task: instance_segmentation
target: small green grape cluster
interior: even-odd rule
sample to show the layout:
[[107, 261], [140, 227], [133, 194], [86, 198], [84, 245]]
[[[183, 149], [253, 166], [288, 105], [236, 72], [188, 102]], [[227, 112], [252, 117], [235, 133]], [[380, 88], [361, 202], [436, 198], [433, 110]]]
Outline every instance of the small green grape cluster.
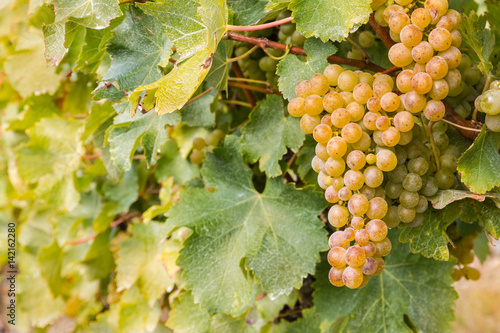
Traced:
[[475, 102], [475, 106], [478, 110], [486, 114], [485, 119], [485, 123], [488, 129], [495, 132], [500, 132], [500, 81], [496, 80], [491, 83], [488, 90], [478, 97]]
[[210, 152], [224, 139], [225, 135], [223, 131], [219, 129], [215, 129], [215, 130], [208, 134], [207, 134], [205, 138], [197, 137], [192, 141], [193, 148], [190, 155], [190, 161], [194, 164], [200, 164], [204, 162], [206, 152]]
[[[303, 47], [306, 39], [300, 32], [296, 30], [296, 24], [291, 22], [280, 25], [279, 28], [278, 37], [278, 41], [285, 44], [294, 46]], [[291, 11], [282, 11], [276, 18], [276, 20], [281, 20], [287, 18], [291, 16]]]
[[398, 74], [397, 81], [397, 87], [404, 94], [403, 101], [405, 109], [413, 113], [418, 113], [422, 111], [426, 118], [435, 122], [441, 120], [445, 114], [445, 106], [442, 100], [460, 88], [461, 74], [457, 68], [463, 59], [459, 48], [462, 38], [458, 29], [461, 24], [461, 15], [456, 11], [448, 8], [448, 0], [426, 0], [423, 8], [416, 7], [408, 0], [397, 0], [396, 4], [376, 9], [380, 12], [383, 8], [381, 24], [389, 26], [392, 39], [397, 43], [390, 48], [388, 55], [389, 59], [395, 66], [402, 67], [403, 71]]
[[480, 277], [480, 272], [476, 268], [468, 266], [473, 262], [475, 257], [473, 249], [474, 249], [474, 240], [477, 236], [477, 233], [476, 235], [453, 239], [454, 243], [453, 247], [450, 243], [449, 248], [450, 254], [456, 258], [457, 258], [457, 263], [451, 275], [454, 281], [458, 281], [462, 278], [465, 278], [469, 280], [478, 280]]

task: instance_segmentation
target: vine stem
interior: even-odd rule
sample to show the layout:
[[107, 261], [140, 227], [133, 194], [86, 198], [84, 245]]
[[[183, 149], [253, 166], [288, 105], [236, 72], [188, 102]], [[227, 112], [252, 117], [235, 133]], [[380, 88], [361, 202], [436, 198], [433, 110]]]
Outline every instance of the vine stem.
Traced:
[[[266, 38], [258, 38], [244, 35], [232, 32], [228, 32], [225, 36], [226, 39], [245, 43], [253, 45], [257, 45], [264, 49], [265, 48], [270, 48], [280, 50], [285, 52], [288, 46], [285, 44], [273, 41], [271, 41]], [[369, 70], [373, 72], [381, 72], [386, 70], [386, 69], [378, 65], [361, 60], [350, 59], [333, 55], [332, 55], [327, 58], [327, 62], [333, 63], [347, 65], [363, 69]], [[289, 52], [292, 54], [298, 55], [307, 56], [307, 54], [303, 48], [292, 46]]]
[[281, 95], [281, 92], [270, 89], [263, 88], [254, 86], [248, 84], [236, 82], [228, 82], [228, 86], [239, 87], [237, 88], [242, 88], [259, 92], [267, 94], [276, 94]]
[[[138, 212], [131, 212], [116, 220], [111, 223], [110, 226], [112, 228], [117, 226], [124, 222], [128, 221], [129, 220], [134, 217], [136, 217], [142, 215]], [[91, 240], [96, 238], [98, 235], [98, 233], [94, 233], [88, 236], [77, 240], [72, 241], [68, 241], [64, 244], [69, 245], [77, 245], [85, 243]]]
[[381, 74], [390, 74], [395, 72], [401, 70], [401, 67], [395, 66], [394, 66], [390, 68], [385, 70], [386, 71], [381, 72]]
[[[253, 108], [256, 104], [256, 100], [251, 90], [250, 90], [246, 87], [242, 88], [246, 98], [249, 103]], [[237, 61], [236, 63], [232, 63], [231, 68], [232, 68], [235, 75], [240, 79], [244, 78], [243, 72], [242, 71]], [[228, 84], [229, 86], [229, 81]]]
[[237, 100], [220, 100], [221, 103], [228, 104], [238, 105], [250, 108], [251, 109], [253, 108], [251, 104], [249, 103]]
[[210, 92], [215, 88], [213, 87], [211, 87], [196, 96], [187, 101], [184, 105], [190, 104], [191, 103], [202, 97]]
[[390, 49], [395, 43], [390, 36], [388, 28], [380, 26], [376, 21], [374, 16], [374, 12], [373, 11], [370, 15], [369, 22], [370, 24], [377, 34], [387, 48]]
[[227, 30], [238, 31], [250, 31], [261, 30], [274, 27], [277, 26], [287, 23], [291, 22], [294, 18], [290, 16], [290, 17], [280, 20], [267, 23], [259, 25], [247, 26], [246, 26], [227, 25]]
[[352, 39], [350, 38], [345, 39], [352, 45], [360, 51], [363, 56], [363, 57], [367, 62], [371, 62], [368, 54], [364, 48], [362, 47]]
[[437, 168], [437, 170], [440, 170], [441, 166], [440, 167], [440, 162], [438, 153], [436, 145], [433, 137], [433, 133], [432, 128], [435, 123], [434, 121], [429, 121], [428, 126], [429, 133], [429, 137], [433, 152], [434, 155]]
[[232, 63], [245, 58], [247, 57], [257, 49], [258, 49], [258, 47], [257, 45], [253, 47], [250, 50], [239, 56], [227, 59], [227, 62]]
[[[451, 122], [454, 124], [461, 136], [473, 142], [478, 135], [478, 132], [470, 130], [473, 128], [478, 128], [477, 124], [478, 125], [482, 125], [473, 121], [466, 120], [455, 112], [448, 102], [442, 101], [445, 106], [445, 115], [443, 119]], [[468, 128], [464, 130], [462, 127]]]
[[451, 125], [457, 128], [459, 128], [468, 131], [478, 132], [478, 133], [482, 131], [479, 129], [468, 127], [462, 126], [454, 123], [450, 121], [443, 118], [442, 121]]

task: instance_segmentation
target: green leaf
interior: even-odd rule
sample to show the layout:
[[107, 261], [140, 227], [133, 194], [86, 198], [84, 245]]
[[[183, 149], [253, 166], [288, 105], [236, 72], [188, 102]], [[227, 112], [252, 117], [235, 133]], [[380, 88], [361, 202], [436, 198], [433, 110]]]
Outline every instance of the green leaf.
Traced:
[[482, 232], [478, 234], [478, 236], [474, 241], [474, 253], [478, 258], [482, 264], [485, 262], [487, 257], [490, 253], [490, 249], [488, 237], [487, 237], [485, 232]]
[[115, 183], [108, 181], [102, 185], [102, 191], [106, 202], [116, 203], [113, 209], [109, 209], [108, 215], [115, 215], [122, 212], [127, 212], [131, 204], [137, 200], [139, 188], [139, 177], [136, 165], [133, 165], [131, 169], [124, 173], [119, 181]]
[[227, 90], [227, 80], [231, 63], [227, 61], [231, 56], [233, 51], [234, 43], [231, 41], [224, 41], [220, 42], [216, 51], [213, 56], [212, 65], [206, 77], [206, 81], [216, 89], [219, 90]]
[[[213, 127], [215, 123], [215, 113], [212, 106], [217, 102], [216, 100], [217, 92], [214, 90], [205, 95], [182, 107], [181, 111], [182, 122], [190, 126], [195, 127]], [[202, 90], [203, 85], [197, 90]]]
[[42, 119], [61, 115], [61, 111], [54, 102], [53, 97], [46, 94], [38, 96], [33, 96], [29, 98], [24, 101], [24, 112], [20, 116], [20, 120], [14, 120], [10, 122], [8, 130], [14, 130], [23, 131], [31, 127], [36, 123]]
[[54, 241], [50, 246], [42, 248], [39, 250], [37, 259], [41, 275], [45, 278], [52, 293], [55, 296], [59, 295], [61, 290], [62, 277], [61, 276], [61, 268], [63, 253], [63, 249]]
[[241, 141], [243, 151], [245, 155], [251, 163], [255, 163], [259, 160], [259, 169], [271, 177], [275, 177], [282, 174], [279, 162], [287, 151], [287, 147], [296, 153], [303, 142], [305, 137], [304, 133], [300, 130], [299, 120], [290, 116], [285, 116], [286, 112], [282, 97], [275, 95], [267, 95], [266, 99], [259, 102], [249, 116], [249, 121], [241, 130], [242, 134]]
[[122, 15], [118, 4], [118, 0], [55, 0], [56, 18], [56, 22], [68, 19], [92, 29], [103, 29], [109, 26], [112, 19]]
[[279, 11], [288, 8], [289, 5], [291, 1], [289, 0], [268, 0], [268, 3], [265, 8], [266, 11]]
[[451, 285], [452, 281], [450, 276], [454, 263], [437, 261], [412, 254], [406, 245], [400, 244], [397, 239], [397, 231], [391, 231], [390, 236], [393, 247], [391, 253], [385, 258], [385, 268], [380, 276], [372, 276], [365, 288], [352, 290], [345, 287], [336, 287], [330, 284], [328, 277], [330, 266], [325, 259], [319, 266], [313, 286], [314, 307], [303, 311], [304, 319], [300, 319], [293, 323], [286, 323], [282, 332], [332, 332], [346, 325], [342, 332], [413, 332], [404, 319], [405, 314], [414, 323], [419, 332], [447, 332], [451, 330], [451, 323], [454, 319], [454, 300], [458, 297]]
[[246, 26], [251, 25], [256, 23], [265, 16], [265, 8], [268, 3], [268, 0], [228, 0], [227, 4], [229, 8], [233, 14], [233, 24], [238, 25]]
[[108, 99], [109, 101], [116, 102], [120, 102], [127, 94], [122, 90], [118, 90], [115, 86], [110, 83], [107, 83], [101, 82], [98, 86], [92, 93], [92, 98], [95, 100]]
[[500, 193], [487, 193], [484, 195], [480, 195], [468, 191], [454, 190], [439, 190], [437, 194], [432, 197], [428, 198], [431, 203], [432, 203], [433, 207], [437, 209], [441, 209], [453, 202], [467, 198], [473, 199], [481, 202], [485, 200], [487, 197], [496, 198], [500, 199]]
[[211, 318], [207, 311], [202, 309], [199, 304], [194, 304], [194, 299], [191, 293], [187, 293], [179, 297], [178, 303], [175, 304], [170, 312], [166, 325], [177, 333], [210, 333], [210, 328]]
[[158, 302], [152, 302], [147, 300], [146, 295], [141, 294], [137, 287], [132, 287], [124, 292], [120, 299], [120, 303], [117, 305], [118, 311], [109, 310], [112, 312], [118, 312], [118, 328], [117, 332], [152, 332], [157, 325], [161, 312]]
[[405, 226], [399, 237], [399, 241], [403, 243], [410, 242], [410, 248], [413, 253], [419, 253], [428, 258], [433, 258], [437, 260], [447, 261], [449, 259], [448, 242], [448, 237], [446, 233], [447, 227], [456, 220], [460, 213], [459, 204], [448, 205], [448, 206], [441, 211], [437, 211], [433, 209], [428, 209], [424, 214], [424, 219], [421, 225], [413, 228]]
[[458, 170], [462, 181], [471, 191], [479, 194], [483, 194], [495, 187], [500, 185], [500, 156], [498, 149], [500, 146], [500, 133], [496, 133], [491, 131], [486, 131], [484, 126], [481, 132], [474, 142], [464, 154], [458, 159]]
[[46, 93], [51, 95], [55, 93], [59, 85], [62, 76], [56, 73], [55, 67], [47, 67], [44, 55], [44, 47], [43, 40], [38, 31], [29, 31], [29, 48], [8, 56], [4, 64], [4, 69], [9, 81], [17, 92], [24, 98], [26, 98], [33, 94], [38, 95]]
[[164, 43], [163, 28], [156, 18], [146, 15], [139, 9], [135, 7], [126, 12], [125, 20], [114, 30], [114, 37], [110, 42], [107, 48], [108, 53], [112, 56], [111, 66], [105, 74], [103, 80], [106, 81], [118, 81], [121, 90], [133, 90], [139, 86], [151, 83], [161, 78], [161, 76], [157, 66], [165, 55], [168, 59], [171, 53], [171, 46], [168, 40]]
[[115, 19], [110, 26], [104, 29], [97, 30], [95, 29], [86, 28], [84, 43], [78, 56], [78, 59], [75, 67], [82, 72], [91, 74], [96, 73], [106, 54], [106, 46], [109, 40], [112, 36], [113, 29], [118, 25], [119, 21]]
[[46, 59], [49, 66], [57, 66], [64, 56], [68, 50], [64, 45], [65, 33], [65, 22], [58, 22], [52, 24], [46, 25], [42, 27], [46, 47], [45, 54]]
[[372, 11], [370, 0], [352, 0], [348, 1], [340, 0], [292, 0], [289, 7], [297, 25], [297, 30], [304, 34], [305, 37], [318, 37], [325, 42], [329, 39], [335, 41], [340, 41], [348, 37], [349, 33], [354, 30], [360, 25], [368, 22], [369, 16]]
[[91, 108], [90, 114], [85, 123], [85, 128], [81, 139], [84, 143], [87, 138], [91, 135], [103, 124], [109, 119], [116, 115], [116, 113], [110, 102], [105, 103], [101, 104], [96, 103], [92, 103]]
[[199, 176], [199, 168], [195, 165], [189, 162], [181, 156], [177, 144], [175, 140], [170, 140], [162, 147], [162, 151], [156, 167], [155, 174], [158, 181], [162, 182], [166, 180], [170, 177], [173, 177], [175, 184], [185, 184], [186, 182]]
[[324, 70], [328, 65], [326, 58], [336, 52], [337, 49], [331, 42], [323, 43], [319, 39], [306, 39], [304, 47], [308, 55], [306, 61], [301, 61], [298, 56], [290, 54], [280, 61], [277, 68], [277, 73], [279, 76], [278, 84], [280, 90], [285, 98], [289, 100], [293, 99], [295, 97], [295, 87], [297, 83], [303, 80], [309, 80], [311, 76], [317, 73], [323, 73]]
[[460, 215], [461, 220], [468, 223], [473, 223], [479, 221], [490, 233], [496, 239], [500, 238], [500, 209], [492, 201], [488, 200], [482, 203], [470, 200], [465, 200], [462, 204], [462, 211]]
[[495, 43], [495, 36], [490, 29], [486, 28], [487, 19], [485, 15], [478, 16], [475, 11], [471, 11], [468, 17], [462, 13], [462, 23], [459, 29], [464, 41], [470, 46], [479, 58], [480, 62], [478, 67], [484, 75], [489, 75], [493, 67], [493, 66], [489, 60], [490, 56], [494, 49]]
[[150, 306], [160, 297], [173, 282], [169, 276], [162, 262], [162, 256], [166, 249], [166, 242], [163, 241], [167, 234], [168, 230], [165, 224], [155, 222], [151, 222], [147, 224], [136, 224], [131, 227], [132, 237], [120, 243], [116, 261], [117, 265], [116, 269], [117, 273], [116, 280], [118, 291], [129, 289], [136, 283], [148, 301]]
[[164, 126], [171, 125], [175, 125], [180, 121], [180, 117], [178, 113], [168, 114], [161, 116], [157, 116], [152, 111], [144, 114], [138, 113], [132, 118], [126, 113], [116, 116], [113, 123], [106, 132], [112, 158], [119, 170], [124, 171], [130, 169], [133, 156], [140, 142], [145, 152], [147, 165], [150, 166], [156, 163], [156, 155], [161, 146], [167, 141], [168, 135]]
[[168, 37], [172, 42], [181, 57], [171, 71], [161, 79], [148, 85], [138, 87], [130, 97], [128, 101], [137, 102], [142, 92], [146, 90], [146, 95], [153, 94], [156, 99], [156, 112], [160, 115], [180, 109], [189, 99], [206, 76], [212, 64], [214, 54], [225, 30], [227, 19], [227, 8], [223, 0], [178, 1], [162, 0], [158, 2], [150, 2], [138, 5], [146, 14], [156, 17], [164, 25]]
[[78, 205], [79, 197], [73, 184], [72, 173], [79, 167], [80, 157], [84, 151], [80, 139], [81, 134], [83, 129], [80, 122], [53, 117], [43, 119], [27, 132], [30, 137], [30, 141], [16, 151], [17, 164], [20, 177], [27, 183], [38, 183], [35, 193], [53, 203], [60, 209], [70, 210]]
[[251, 300], [253, 283], [249, 278], [247, 270], [253, 271], [256, 280], [260, 282], [267, 293], [273, 296], [289, 293], [294, 288], [300, 287], [304, 276], [313, 273], [315, 262], [320, 258], [318, 253], [326, 244], [325, 232], [316, 216], [325, 205], [320, 195], [308, 189], [298, 190], [292, 185], [285, 185], [281, 178], [268, 179], [263, 193], [256, 192], [252, 183], [252, 173], [242, 160], [239, 139], [233, 136], [227, 136], [224, 147], [215, 149], [213, 154], [207, 154], [202, 171], [206, 185], [216, 188], [215, 193], [210, 193], [204, 189], [190, 188], [181, 193], [180, 200], [172, 208], [168, 214], [170, 223], [177, 227], [186, 226], [193, 229], [194, 233], [185, 243], [178, 261], [183, 271], [188, 288], [192, 290], [195, 300], [210, 312], [236, 313], [245, 309]]
[[92, 243], [91, 247], [87, 253], [83, 262], [87, 269], [89, 275], [91, 279], [102, 279], [108, 276], [111, 272], [113, 265], [113, 256], [109, 250], [110, 246], [110, 237], [111, 229], [106, 230], [108, 231], [98, 234]]

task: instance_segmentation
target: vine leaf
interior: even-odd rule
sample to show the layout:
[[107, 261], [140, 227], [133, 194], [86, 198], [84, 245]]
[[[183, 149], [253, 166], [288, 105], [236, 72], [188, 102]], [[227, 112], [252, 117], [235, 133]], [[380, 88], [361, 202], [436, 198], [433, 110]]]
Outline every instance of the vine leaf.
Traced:
[[233, 24], [238, 25], [246, 26], [255, 24], [259, 22], [265, 15], [265, 8], [269, 1], [267, 0], [228, 0], [227, 4], [229, 8], [233, 14]]
[[494, 50], [495, 42], [495, 36], [490, 29], [486, 28], [487, 19], [485, 15], [478, 16], [476, 12], [472, 10], [468, 16], [462, 13], [462, 24], [459, 29], [464, 40], [474, 51], [479, 58], [480, 62], [478, 67], [484, 75], [488, 75], [493, 68], [493, 66], [489, 60], [490, 56]]
[[118, 291], [126, 290], [137, 284], [142, 293], [146, 298], [151, 306], [174, 282], [168, 275], [166, 270], [162, 262], [162, 256], [167, 252], [167, 242], [163, 241], [167, 234], [168, 228], [166, 224], [155, 222], [150, 222], [147, 224], [136, 224], [131, 227], [132, 237], [120, 243], [116, 261], [117, 265], [116, 269], [117, 273], [116, 279]]
[[324, 43], [317, 39], [312, 38], [306, 40], [304, 47], [305, 50], [308, 55], [306, 61], [302, 61], [298, 56], [289, 54], [279, 62], [277, 69], [277, 73], [279, 76], [278, 82], [279, 88], [285, 98], [289, 100], [293, 99], [295, 97], [295, 87], [297, 83], [303, 80], [309, 80], [311, 76], [317, 73], [323, 73], [324, 69], [328, 66], [327, 57], [335, 53], [337, 49], [331, 42]]
[[449, 260], [448, 239], [446, 232], [447, 227], [459, 217], [460, 211], [460, 202], [446, 206], [443, 210], [437, 211], [433, 209], [428, 209], [424, 214], [424, 219], [421, 225], [413, 228], [405, 226], [399, 237], [399, 241], [403, 243], [410, 242], [410, 248], [413, 253], [419, 253], [428, 258], [433, 258], [437, 260], [445, 261]]
[[212, 66], [206, 77], [206, 81], [216, 89], [219, 90], [227, 90], [227, 82], [230, 66], [231, 63], [227, 61], [231, 56], [233, 51], [234, 43], [231, 41], [221, 41], [213, 57], [213, 61]]
[[45, 25], [42, 28], [46, 47], [45, 54], [48, 66], [57, 66], [64, 56], [68, 50], [64, 42], [65, 36], [65, 22], [58, 22], [53, 24]]
[[26, 144], [20, 147], [16, 152], [17, 167], [20, 177], [27, 183], [32, 184], [37, 183], [35, 194], [49, 203], [64, 210], [71, 210], [78, 204], [80, 196], [74, 186], [72, 175], [79, 165], [80, 157], [84, 152], [80, 139], [83, 129], [80, 122], [53, 117], [41, 119], [33, 128], [26, 130], [31, 140]]
[[[182, 107], [181, 111], [182, 122], [189, 126], [194, 127], [213, 127], [215, 124], [215, 110], [217, 103], [217, 98], [216, 100], [217, 92], [215, 89], [210, 92], [199, 98]], [[202, 93], [205, 89], [204, 85], [201, 85], [198, 89], [198, 93]]]
[[192, 179], [199, 177], [199, 168], [181, 156], [176, 141], [170, 139], [162, 148], [160, 157], [155, 171], [155, 175], [158, 181], [162, 182], [166, 181], [170, 177], [172, 177], [176, 184], [183, 184]]
[[115, 164], [119, 170], [125, 171], [130, 169], [133, 156], [140, 142], [145, 152], [147, 165], [150, 166], [156, 163], [156, 155], [161, 146], [167, 141], [168, 135], [165, 129], [165, 125], [176, 125], [180, 120], [180, 115], [175, 113], [158, 116], [151, 112], [143, 114], [138, 112], [132, 119], [128, 113], [124, 113], [117, 116], [114, 119], [113, 125], [108, 128], [106, 132], [106, 140], [110, 145], [111, 156]]
[[156, 17], [165, 27], [166, 33], [180, 57], [173, 68], [167, 75], [153, 83], [136, 88], [129, 98], [130, 102], [137, 103], [142, 93], [153, 94], [156, 100], [156, 113], [160, 115], [172, 112], [181, 108], [189, 99], [204, 79], [212, 64], [214, 54], [226, 28], [227, 20], [227, 8], [224, 0], [202, 0], [198, 1], [188, 0], [181, 1], [161, 0], [157, 2], [148, 2], [144, 4], [137, 4], [146, 14]]
[[234, 136], [227, 136], [224, 147], [215, 149], [213, 154], [208, 154], [201, 171], [206, 185], [216, 188], [214, 194], [199, 188], [189, 188], [182, 192], [179, 201], [169, 212], [169, 222], [176, 227], [187, 226], [195, 232], [185, 243], [180, 255], [178, 262], [183, 271], [188, 289], [192, 290], [195, 300], [211, 313], [222, 312], [235, 314], [244, 310], [251, 302], [253, 285], [250, 270], [270, 296], [290, 293], [292, 289], [300, 287], [303, 277], [314, 272], [315, 263], [319, 260], [319, 251], [323, 249], [326, 243], [326, 236], [317, 215], [325, 205], [321, 195], [309, 189], [298, 190], [292, 185], [285, 185], [281, 178], [268, 179], [263, 193], [256, 192], [252, 180], [252, 173], [241, 157], [241, 149], [238, 138]]
[[259, 169], [271, 177], [275, 177], [282, 174], [281, 168], [278, 163], [286, 152], [288, 147], [296, 153], [301, 146], [305, 137], [304, 133], [300, 129], [299, 120], [290, 116], [285, 116], [286, 110], [282, 98], [275, 95], [267, 95], [266, 99], [259, 102], [249, 116], [249, 121], [242, 129], [241, 143], [243, 148], [244, 153], [251, 163], [259, 162]]
[[481, 132], [475, 141], [463, 155], [458, 159], [458, 170], [462, 181], [471, 191], [479, 194], [483, 194], [495, 187], [500, 185], [500, 155], [498, 151], [500, 143], [500, 133], [496, 133], [491, 131], [486, 131], [484, 126]]
[[120, 20], [114, 20], [110, 26], [104, 29], [97, 30], [88, 28], [85, 28], [85, 37], [76, 65], [77, 69], [85, 73], [95, 73], [99, 67], [106, 53], [106, 46], [109, 40], [112, 36], [112, 30], [118, 26]]
[[180, 296], [170, 312], [166, 325], [166, 326], [179, 333], [189, 333], [193, 332], [202, 333], [210, 333], [210, 325], [211, 319], [209, 313], [205, 310], [201, 308], [199, 304], [195, 304], [193, 296], [190, 292]]
[[121, 11], [118, 4], [118, 0], [55, 0], [54, 4], [56, 11], [56, 22], [62, 21], [68, 19], [86, 27], [94, 29], [103, 29], [109, 26], [112, 19], [122, 15]]
[[487, 198], [485, 197], [500, 198], [500, 193], [487, 193], [484, 195], [480, 195], [468, 191], [456, 190], [439, 190], [437, 194], [432, 197], [428, 198], [432, 204], [434, 208], [438, 209], [442, 209], [449, 204], [456, 201], [461, 200], [468, 198], [476, 200], [482, 202]]
[[490, 233], [496, 239], [500, 238], [500, 209], [492, 201], [488, 200], [480, 204], [477, 202], [471, 200], [467, 200], [462, 203], [462, 212], [460, 216], [461, 220], [468, 223], [473, 223], [479, 221]]
[[163, 34], [163, 28], [159, 21], [155, 18], [144, 14], [139, 8], [131, 7], [131, 9], [125, 13], [125, 19], [115, 30], [114, 36], [108, 45], [107, 51], [112, 57], [112, 62], [110, 67], [104, 76], [103, 81], [118, 81], [121, 90], [133, 90], [139, 86], [151, 83], [161, 78], [160, 72], [157, 67], [159, 63], [164, 62], [164, 58], [168, 60], [171, 54], [171, 46], [169, 40], [164, 41]]
[[453, 305], [457, 295], [451, 285], [452, 281], [450, 276], [454, 263], [437, 261], [413, 254], [409, 250], [407, 246], [398, 242], [398, 231], [391, 231], [390, 237], [393, 247], [391, 252], [385, 259], [385, 268], [381, 275], [372, 277], [364, 288], [352, 290], [345, 287], [339, 288], [331, 285], [328, 279], [329, 263], [324, 259], [318, 268], [317, 278], [313, 285], [314, 307], [303, 311], [303, 318], [291, 323], [283, 323], [275, 332], [304, 332], [319, 333], [336, 332], [335, 328], [343, 332], [413, 332], [404, 319], [406, 314], [420, 332], [443, 332], [450, 331], [451, 327], [450, 323], [454, 320]]
[[297, 30], [304, 34], [305, 37], [318, 37], [325, 42], [329, 39], [335, 41], [340, 41], [348, 37], [349, 33], [356, 29], [360, 25], [368, 22], [369, 16], [372, 11], [370, 0], [292, 0], [289, 7], [292, 11], [292, 15], [295, 19], [297, 26]]

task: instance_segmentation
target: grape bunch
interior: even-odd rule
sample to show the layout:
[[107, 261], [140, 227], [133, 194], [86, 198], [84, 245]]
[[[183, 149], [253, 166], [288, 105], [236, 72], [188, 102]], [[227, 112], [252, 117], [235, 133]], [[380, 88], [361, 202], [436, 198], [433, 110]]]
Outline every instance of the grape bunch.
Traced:
[[[477, 238], [477, 234], [472, 235], [465, 237], [461, 237], [457, 235], [455, 230], [451, 230], [450, 235], [454, 243], [454, 246], [450, 244], [449, 247], [450, 254], [457, 259], [456, 265], [451, 275], [454, 281], [458, 281], [462, 278], [465, 278], [469, 280], [478, 280], [480, 277], [480, 272], [476, 268], [469, 266], [473, 261], [475, 257], [473, 249], [474, 249], [474, 239]], [[449, 229], [452, 228], [456, 229], [456, 225], [452, 225]]]
[[500, 81], [496, 80], [490, 84], [489, 89], [487, 90], [481, 95], [476, 99], [475, 106], [478, 110], [486, 114], [485, 119], [485, 123], [487, 128], [495, 132], [500, 132]]
[[193, 148], [190, 155], [190, 161], [195, 164], [200, 164], [204, 161], [206, 152], [210, 152], [224, 139], [225, 135], [223, 131], [219, 129], [215, 129], [212, 133], [207, 134], [205, 138], [197, 137], [192, 141]]
[[461, 74], [457, 67], [461, 64], [462, 54], [458, 48], [461, 44], [462, 38], [458, 30], [461, 24], [461, 15], [456, 11], [448, 8], [448, 0], [426, 0], [423, 8], [413, 7], [405, 0], [398, 0], [403, 6], [396, 4], [388, 6], [383, 12], [383, 19], [389, 27], [393, 40], [397, 43], [390, 48], [388, 55], [390, 61], [396, 66], [404, 68], [397, 76], [397, 88], [404, 94], [403, 101], [405, 109], [413, 113], [423, 112], [427, 119], [435, 122], [441, 120], [445, 114], [445, 106], [442, 101], [451, 93], [460, 88]]

